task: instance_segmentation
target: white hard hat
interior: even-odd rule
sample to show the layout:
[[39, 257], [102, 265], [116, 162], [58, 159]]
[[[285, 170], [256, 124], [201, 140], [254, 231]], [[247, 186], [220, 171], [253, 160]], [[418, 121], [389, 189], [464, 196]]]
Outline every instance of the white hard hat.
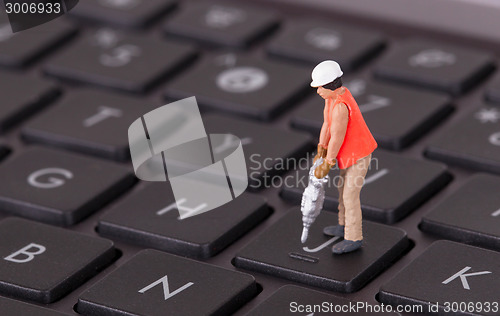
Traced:
[[339, 64], [336, 62], [331, 60], [327, 60], [320, 63], [313, 69], [312, 74], [312, 78], [311, 87], [319, 87], [329, 83], [342, 76], [343, 74]]

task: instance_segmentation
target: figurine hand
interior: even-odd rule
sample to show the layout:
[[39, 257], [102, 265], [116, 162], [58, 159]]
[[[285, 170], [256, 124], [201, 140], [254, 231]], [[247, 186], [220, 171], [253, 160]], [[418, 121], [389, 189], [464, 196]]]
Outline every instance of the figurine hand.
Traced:
[[320, 158], [320, 157], [325, 158], [327, 154], [327, 149], [322, 146], [323, 145], [318, 144], [318, 147], [316, 156], [314, 157], [313, 164], [317, 161], [316, 160]]
[[335, 165], [335, 159], [332, 164], [329, 163], [325, 160], [322, 164], [315, 169], [315, 177], [319, 179], [323, 178], [327, 175], [331, 168], [333, 168]]

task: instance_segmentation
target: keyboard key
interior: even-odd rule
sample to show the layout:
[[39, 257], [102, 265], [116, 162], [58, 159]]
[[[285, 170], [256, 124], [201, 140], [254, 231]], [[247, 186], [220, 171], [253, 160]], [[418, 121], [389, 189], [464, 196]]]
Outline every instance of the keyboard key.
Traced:
[[[500, 259], [500, 253], [447, 241], [437, 241], [386, 284], [380, 288], [379, 299], [382, 303], [395, 305], [404, 304], [422, 305], [424, 313], [428, 314], [432, 313], [443, 315], [453, 314], [458, 315], [498, 315], [498, 293], [495, 289], [500, 288], [500, 267], [498, 263]], [[474, 304], [474, 307], [468, 310], [464, 303], [468, 306]], [[489, 304], [489, 311], [485, 309]], [[451, 305], [454, 301], [457, 304]]]
[[426, 155], [430, 158], [440, 160], [450, 164], [454, 164], [469, 169], [474, 169], [489, 172], [500, 173], [500, 108], [493, 106], [487, 106], [485, 105], [472, 112], [461, 121], [447, 130], [431, 142], [426, 151]]
[[246, 193], [232, 201], [214, 210], [195, 216], [180, 220], [177, 206], [186, 209], [197, 209], [203, 205], [194, 205], [187, 199], [179, 200], [177, 205], [169, 184], [161, 183], [153, 183], [134, 194], [128, 196], [110, 210], [100, 219], [98, 229], [99, 234], [106, 237], [115, 238], [150, 248], [154, 248], [183, 256], [198, 258], [207, 258], [213, 256], [263, 220], [271, 213], [264, 199], [258, 196]]
[[383, 58], [375, 68], [375, 75], [381, 78], [447, 92], [454, 95], [458, 95], [466, 91], [474, 86], [493, 70], [493, 59], [491, 55], [469, 48], [452, 46], [440, 43], [421, 40], [408, 40], [393, 50]]
[[[227, 133], [232, 134], [240, 138], [242, 142], [249, 179], [248, 180], [249, 189], [254, 190], [260, 188], [264, 188], [276, 186], [275, 181], [280, 181], [282, 177], [277, 177], [277, 175], [284, 172], [293, 167], [295, 162], [300, 158], [306, 155], [312, 148], [311, 138], [306, 134], [290, 131], [282, 130], [268, 125], [237, 119], [213, 115], [206, 115], [203, 119], [207, 133], [216, 134], [223, 134]], [[220, 155], [225, 156], [235, 149], [230, 142], [225, 142], [218, 144], [212, 144], [214, 151]]]
[[276, 15], [272, 12], [266, 9], [255, 7], [247, 4], [230, 2], [223, 3], [213, 2], [207, 2], [191, 3], [185, 2], [179, 12], [166, 23], [163, 30], [169, 35], [185, 38], [209, 44], [242, 48], [247, 47], [255, 41], [265, 35], [277, 25], [278, 21]]
[[500, 76], [497, 76], [496, 78], [490, 85], [487, 92], [487, 99], [493, 102], [500, 102]]
[[144, 250], [82, 294], [79, 299], [77, 309], [79, 313], [90, 316], [99, 315], [147, 315], [151, 316], [174, 315], [193, 316], [204, 315], [228, 315], [248, 301], [257, 294], [257, 287], [254, 278], [250, 275], [183, 258], [153, 250]]
[[56, 19], [52, 21], [21, 32], [13, 33], [7, 16], [3, 10], [0, 13], [0, 66], [14, 68], [24, 67], [45, 53], [53, 49], [76, 34], [76, 28], [72, 25], [62, 19]]
[[53, 84], [40, 79], [12, 73], [0, 73], [0, 85], [2, 88], [2, 94], [0, 98], [2, 104], [0, 108], [0, 132], [4, 131], [35, 112], [56, 98], [60, 93], [59, 89]]
[[76, 223], [97, 210], [133, 184], [135, 179], [128, 168], [108, 162], [44, 148], [31, 148], [0, 164], [0, 209], [10, 214], [26, 217], [56, 225], [68, 226]]
[[350, 26], [315, 20], [297, 20], [289, 23], [281, 33], [273, 39], [267, 48], [268, 52], [272, 55], [310, 63], [315, 65], [324, 60], [334, 59], [341, 64], [344, 71], [349, 71], [359, 66], [370, 58], [377, 54], [384, 46], [384, 42], [383, 38], [380, 34], [366, 30], [357, 29]]
[[205, 109], [222, 111], [230, 113], [263, 120], [269, 120], [281, 114], [302, 96], [311, 90], [310, 85], [310, 70], [305, 68], [277, 63], [252, 57], [229, 53], [207, 57], [201, 62], [182, 75], [168, 86], [166, 92], [167, 98], [176, 100], [195, 95], [201, 108]]
[[165, 13], [171, 10], [174, 6], [176, 2], [169, 0], [166, 1], [162, 0], [127, 0], [123, 1], [109, 0], [86, 0], [79, 3], [74, 9], [70, 11], [73, 16], [100, 23], [108, 24], [120, 27], [135, 28], [141, 28], [146, 26]]
[[110, 263], [115, 258], [115, 251], [112, 242], [104, 239], [96, 238], [50, 226], [17, 218], [9, 218], [0, 222], [0, 258], [0, 294], [47, 304], [57, 300], [69, 293]]
[[[393, 150], [400, 150], [407, 146], [430, 130], [452, 111], [449, 98], [437, 93], [416, 90], [374, 82], [368, 82], [362, 79], [354, 79], [345, 83], [356, 99], [365, 120], [380, 147]], [[324, 101], [317, 95], [310, 99], [294, 113], [291, 123], [293, 127], [311, 132], [316, 136], [319, 135], [323, 122], [323, 113]]]
[[3, 316], [13, 316], [26, 315], [49, 316], [64, 316], [64, 315], [68, 316], [68, 314], [64, 314], [53, 310], [51, 310], [34, 305], [6, 298], [0, 297], [0, 308]]
[[483, 174], [476, 174], [470, 179], [460, 188], [449, 197], [438, 205], [429, 213], [423, 217], [420, 227], [423, 231], [453, 240], [496, 250], [500, 250], [500, 232], [498, 228], [500, 219], [500, 195], [491, 193], [496, 192], [500, 192], [500, 177]]
[[408, 246], [409, 242], [403, 230], [367, 221], [363, 222], [363, 232], [364, 238], [362, 248], [354, 252], [337, 256], [332, 254], [331, 247], [340, 237], [326, 237], [322, 231], [325, 226], [337, 224], [337, 216], [329, 212], [322, 212], [318, 217], [311, 228], [308, 241], [305, 245], [301, 243], [300, 238], [302, 227], [302, 215], [299, 208], [293, 208], [275, 224], [238, 253], [233, 261], [236, 267], [279, 277], [332, 291], [350, 293], [358, 290], [366, 284], [369, 280], [389, 266], [392, 261], [399, 257]]
[[54, 57], [44, 68], [45, 72], [60, 79], [86, 83], [129, 92], [142, 93], [162, 79], [182, 67], [194, 57], [194, 51], [191, 47], [173, 42], [161, 41], [143, 36], [133, 35], [125, 35], [109, 29], [100, 29], [84, 37], [67, 49]]
[[[385, 223], [393, 223], [400, 220], [440, 190], [451, 180], [451, 176], [444, 165], [422, 160], [418, 160], [397, 155], [381, 150], [376, 150], [373, 155], [370, 167], [365, 178], [365, 184], [361, 193], [362, 210], [364, 218]], [[300, 204], [303, 192], [308, 182], [308, 172], [311, 164], [301, 167], [290, 179], [284, 179], [281, 193], [282, 197], [295, 203]], [[330, 172], [330, 181], [326, 189], [324, 209], [337, 212], [338, 204], [338, 192], [337, 188], [338, 176], [338, 167]]]
[[22, 134], [25, 139], [31, 142], [37, 142], [60, 147], [105, 158], [121, 161], [130, 159], [130, 154], [127, 135], [130, 124], [143, 114], [154, 108], [154, 106], [147, 106], [144, 100], [97, 91], [87, 90], [78, 90], [67, 94], [60, 102], [32, 120], [23, 127]]
[[341, 314], [342, 312], [346, 314], [350, 313], [358, 315], [399, 315], [396, 313], [387, 313], [378, 312], [378, 313], [366, 311], [362, 304], [367, 305], [367, 302], [354, 302], [343, 298], [317, 291], [293, 285], [286, 285], [279, 289], [266, 300], [244, 316], [265, 316], [288, 315], [291, 313], [310, 313], [308, 314], [300, 314], [313, 316], [322, 315], [331, 315], [336, 313]]

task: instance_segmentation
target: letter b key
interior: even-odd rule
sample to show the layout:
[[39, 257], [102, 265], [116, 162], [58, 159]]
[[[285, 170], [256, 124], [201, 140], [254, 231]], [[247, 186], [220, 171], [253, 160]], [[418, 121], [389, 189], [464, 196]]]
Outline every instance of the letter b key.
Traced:
[[[116, 255], [111, 241], [88, 236], [47, 225], [17, 218], [9, 218], [0, 222], [0, 285], [0, 296], [9, 296], [17, 299], [28, 300], [46, 304], [56, 301], [77, 287], [111, 262]], [[0, 303], [0, 314], [5, 315], [5, 305]], [[7, 311], [7, 315], [12, 315]], [[17, 315], [22, 315], [19, 311]]]

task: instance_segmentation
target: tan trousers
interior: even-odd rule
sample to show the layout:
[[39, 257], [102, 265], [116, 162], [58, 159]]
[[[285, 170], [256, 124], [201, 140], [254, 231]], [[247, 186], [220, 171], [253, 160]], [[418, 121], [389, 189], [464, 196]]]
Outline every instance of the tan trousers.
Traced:
[[339, 197], [338, 218], [339, 225], [345, 225], [345, 230], [344, 239], [355, 241], [363, 239], [362, 230], [362, 215], [360, 199], [360, 194], [364, 181], [367, 172], [371, 161], [371, 154], [358, 160], [357, 163], [345, 169], [340, 169], [340, 178], [338, 184]]

